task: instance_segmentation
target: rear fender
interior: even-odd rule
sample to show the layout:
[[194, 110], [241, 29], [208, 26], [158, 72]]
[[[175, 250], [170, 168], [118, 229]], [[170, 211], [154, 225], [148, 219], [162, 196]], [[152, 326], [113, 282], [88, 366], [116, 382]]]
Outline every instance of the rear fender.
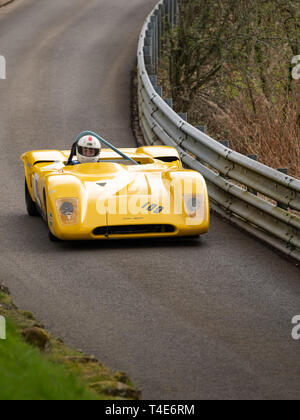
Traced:
[[32, 200], [36, 202], [33, 192], [33, 188], [32, 175], [33, 166], [30, 162], [28, 154], [24, 154], [21, 158], [24, 164], [25, 177], [28, 189], [29, 192], [32, 199]]
[[179, 154], [177, 150], [175, 148], [167, 146], [144, 146], [146, 147], [142, 147], [138, 148], [136, 152], [138, 153], [150, 155], [152, 158], [164, 161], [165, 162], [172, 162], [179, 161], [181, 164], [181, 159]]
[[24, 164], [25, 176], [29, 192], [33, 201], [37, 202], [34, 192], [34, 183], [33, 179], [34, 171], [34, 166], [39, 162], [49, 162], [49, 163], [57, 161], [63, 162], [67, 160], [67, 156], [68, 152], [64, 152], [49, 150], [50, 151], [44, 150], [46, 151], [37, 151], [27, 152], [20, 157]]

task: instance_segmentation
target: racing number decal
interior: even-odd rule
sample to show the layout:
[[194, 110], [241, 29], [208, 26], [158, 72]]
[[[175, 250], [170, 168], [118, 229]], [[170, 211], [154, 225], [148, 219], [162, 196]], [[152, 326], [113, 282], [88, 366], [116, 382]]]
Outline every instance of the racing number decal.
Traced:
[[152, 212], [155, 214], [159, 214], [163, 211], [164, 207], [163, 206], [159, 206], [156, 204], [152, 204], [148, 202], [143, 206], [142, 205], [142, 209], [147, 209], [147, 211]]

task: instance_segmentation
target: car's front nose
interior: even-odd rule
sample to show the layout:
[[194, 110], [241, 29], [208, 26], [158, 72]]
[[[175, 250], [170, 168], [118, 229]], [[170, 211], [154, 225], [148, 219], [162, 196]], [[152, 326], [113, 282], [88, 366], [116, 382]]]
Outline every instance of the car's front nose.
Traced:
[[115, 195], [108, 198], [99, 196], [95, 201], [90, 197], [85, 206], [82, 200], [73, 198], [57, 199], [55, 209], [56, 215], [51, 232], [61, 240], [90, 240], [117, 239], [156, 237], [196, 236], [208, 231], [209, 223], [209, 211], [204, 199], [189, 196], [182, 200], [181, 205], [172, 203], [162, 197], [150, 197], [146, 195], [125, 196]]

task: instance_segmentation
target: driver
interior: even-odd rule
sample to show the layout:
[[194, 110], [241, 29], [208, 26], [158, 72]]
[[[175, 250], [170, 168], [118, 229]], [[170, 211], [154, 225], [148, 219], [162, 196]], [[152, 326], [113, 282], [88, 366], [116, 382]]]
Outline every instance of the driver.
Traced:
[[83, 136], [79, 141], [76, 148], [77, 159], [79, 163], [96, 163], [99, 161], [101, 150], [101, 144], [99, 140], [95, 137], [93, 136]]

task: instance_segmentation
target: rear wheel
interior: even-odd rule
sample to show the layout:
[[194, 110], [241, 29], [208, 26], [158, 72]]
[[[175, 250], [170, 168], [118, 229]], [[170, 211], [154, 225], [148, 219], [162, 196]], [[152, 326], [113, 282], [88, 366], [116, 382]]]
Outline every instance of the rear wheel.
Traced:
[[32, 217], [36, 217], [40, 215], [37, 209], [36, 203], [33, 201], [29, 192], [26, 179], [25, 180], [25, 199], [26, 207], [28, 215]]

